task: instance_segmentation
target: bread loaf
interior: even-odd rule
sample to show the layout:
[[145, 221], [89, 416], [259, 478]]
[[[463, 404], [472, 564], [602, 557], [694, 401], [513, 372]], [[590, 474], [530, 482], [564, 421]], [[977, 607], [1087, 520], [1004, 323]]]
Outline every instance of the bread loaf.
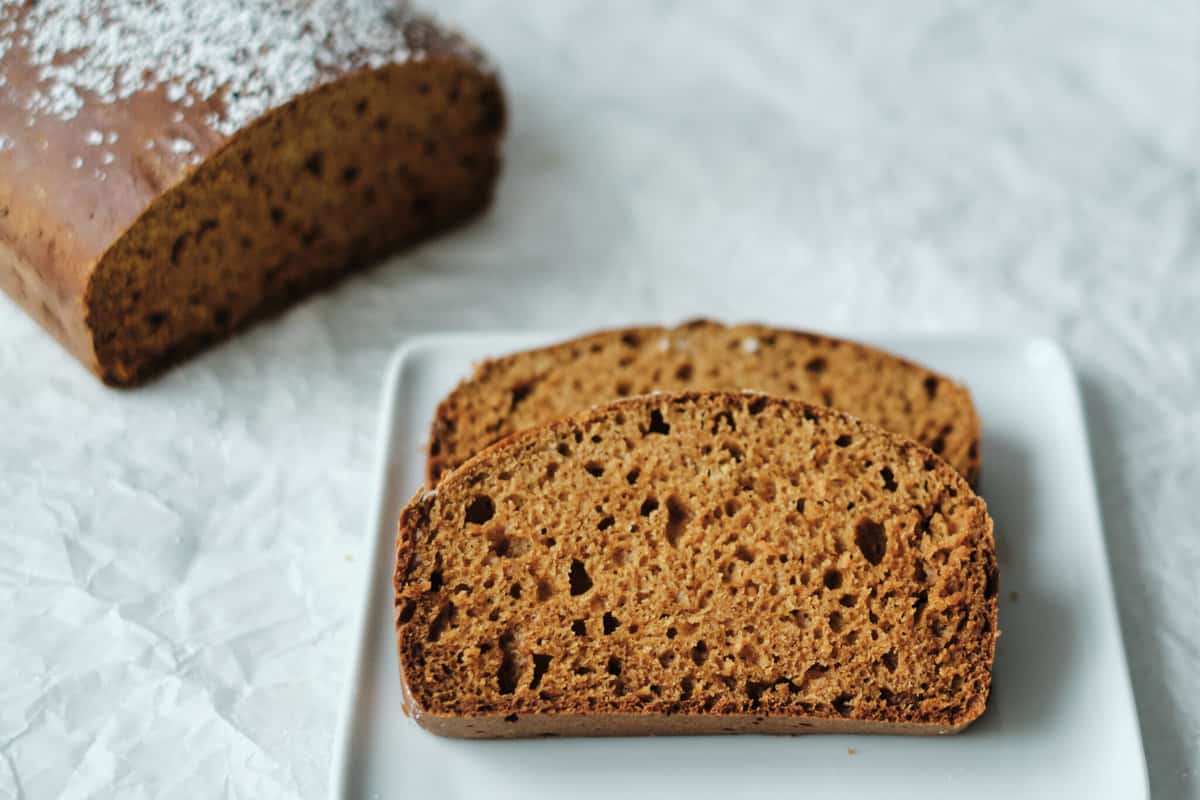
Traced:
[[500, 85], [476, 48], [395, 0], [140, 0], [136, 2], [47, 0], [0, 5], [0, 286], [104, 380], [119, 386], [134, 383], [184, 355], [333, 281], [396, 247], [413, 243], [477, 214], [488, 205], [499, 166], [498, 146], [505, 116]]
[[653, 391], [755, 390], [837, 408], [917, 441], [934, 450], [974, 483], [978, 472], [980, 425], [968, 390], [951, 379], [877, 349], [840, 339], [758, 325], [727, 326], [700, 320], [674, 328], [638, 327], [602, 332], [541, 349], [485, 361], [439, 405], [428, 444], [428, 478], [431, 484], [475, 453], [511, 433], [602, 402]]
[[511, 437], [474, 457], [408, 505], [400, 521], [395, 579], [395, 609], [400, 663], [409, 713], [434, 733], [458, 737], [758, 732], [953, 733], [984, 711], [997, 632], [997, 572], [991, 522], [984, 503], [953, 468], [925, 448], [840, 412], [764, 395], [717, 393], [647, 396], [610, 404]]

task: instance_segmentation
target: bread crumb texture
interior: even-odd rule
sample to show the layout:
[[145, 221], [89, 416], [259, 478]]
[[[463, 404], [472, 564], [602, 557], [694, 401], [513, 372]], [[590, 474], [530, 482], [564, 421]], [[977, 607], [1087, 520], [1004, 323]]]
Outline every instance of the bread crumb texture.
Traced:
[[[984, 711], [995, 644], [998, 582], [991, 522], [984, 503], [955, 470], [929, 450], [842, 413], [789, 400], [744, 393], [650, 395], [612, 404], [517, 435], [471, 460], [404, 509], [398, 541], [394, 607], [406, 694], [419, 720], [440, 732], [461, 737], [601, 732], [586, 720], [621, 717], [640, 721], [624, 729], [647, 733], [688, 732], [680, 719], [796, 720], [794, 729], [879, 730], [891, 725], [959, 729]], [[566, 722], [527, 729], [515, 724], [528, 715]]]
[[432, 484], [478, 451], [510, 434], [601, 403], [652, 392], [755, 390], [842, 410], [921, 443], [946, 459], [972, 483], [978, 473], [980, 426], [969, 392], [960, 384], [919, 365], [874, 348], [834, 338], [758, 325], [729, 326], [698, 320], [675, 328], [641, 327], [607, 331], [544, 348], [484, 362], [439, 406], [429, 442], [428, 477]]

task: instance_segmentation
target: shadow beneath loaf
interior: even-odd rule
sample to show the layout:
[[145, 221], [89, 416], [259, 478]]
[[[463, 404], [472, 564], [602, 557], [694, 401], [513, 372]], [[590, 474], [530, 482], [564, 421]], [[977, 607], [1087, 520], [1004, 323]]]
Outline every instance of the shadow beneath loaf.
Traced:
[[967, 733], [975, 735], [1019, 735], [1040, 726], [1057, 713], [1062, 683], [1068, 679], [1080, 654], [1079, 621], [1070, 599], [1062, 597], [1053, 575], [1044, 574], [1039, 570], [1036, 537], [1056, 535], [1054, 531], [1038, 530], [1036, 504], [1051, 502], [1036, 486], [1031, 469], [1033, 460], [1018, 442], [984, 430], [982, 462], [984, 466], [978, 491], [987, 502], [994, 521], [1000, 574], [999, 615], [1000, 636], [997, 646], [992, 688], [987, 711]]

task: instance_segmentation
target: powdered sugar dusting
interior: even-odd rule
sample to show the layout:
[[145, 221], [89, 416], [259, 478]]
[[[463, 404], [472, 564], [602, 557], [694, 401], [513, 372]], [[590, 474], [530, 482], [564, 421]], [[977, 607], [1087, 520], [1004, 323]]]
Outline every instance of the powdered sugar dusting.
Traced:
[[145, 90], [161, 89], [169, 101], [185, 107], [204, 102], [213, 110], [205, 121], [227, 136], [266, 111], [342, 72], [420, 57], [406, 45], [403, 27], [412, 18], [407, 3], [400, 0], [71, 0], [44, 0], [36, 4], [0, 2], [0, 59], [15, 45], [24, 48], [40, 82], [26, 100], [27, 111], [68, 120], [76, 117], [86, 102], [112, 104]]

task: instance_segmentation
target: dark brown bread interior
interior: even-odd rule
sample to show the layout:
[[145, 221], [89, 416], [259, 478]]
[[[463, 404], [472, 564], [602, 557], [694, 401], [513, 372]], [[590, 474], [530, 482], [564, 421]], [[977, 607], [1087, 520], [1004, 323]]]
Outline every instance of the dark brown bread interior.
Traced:
[[588, 734], [847, 731], [941, 733], [959, 731], [984, 711], [995, 644], [998, 582], [991, 522], [984, 503], [954, 469], [926, 449], [850, 416], [795, 401], [750, 394], [651, 395], [619, 402], [513, 436], [469, 461], [409, 504], [400, 522], [395, 580], [398, 647], [409, 712], [427, 729], [450, 736], [475, 737]]
[[483, 362], [439, 406], [430, 436], [427, 473], [430, 484], [480, 450], [514, 432], [601, 403], [654, 391], [755, 390], [840, 409], [930, 447], [974, 483], [978, 472], [980, 426], [969, 392], [961, 384], [913, 363], [874, 348], [835, 338], [759, 325], [726, 326], [705, 320], [673, 328], [639, 327], [601, 332], [552, 346]]
[[389, 250], [424, 239], [486, 209], [499, 168], [498, 138], [504, 120], [501, 96], [494, 78], [468, 63], [435, 59], [369, 71], [321, 88], [272, 113], [242, 133], [194, 175], [155, 203], [101, 260], [87, 289], [86, 305], [103, 379], [118, 384], [134, 383], [169, 362], [362, 267]]

